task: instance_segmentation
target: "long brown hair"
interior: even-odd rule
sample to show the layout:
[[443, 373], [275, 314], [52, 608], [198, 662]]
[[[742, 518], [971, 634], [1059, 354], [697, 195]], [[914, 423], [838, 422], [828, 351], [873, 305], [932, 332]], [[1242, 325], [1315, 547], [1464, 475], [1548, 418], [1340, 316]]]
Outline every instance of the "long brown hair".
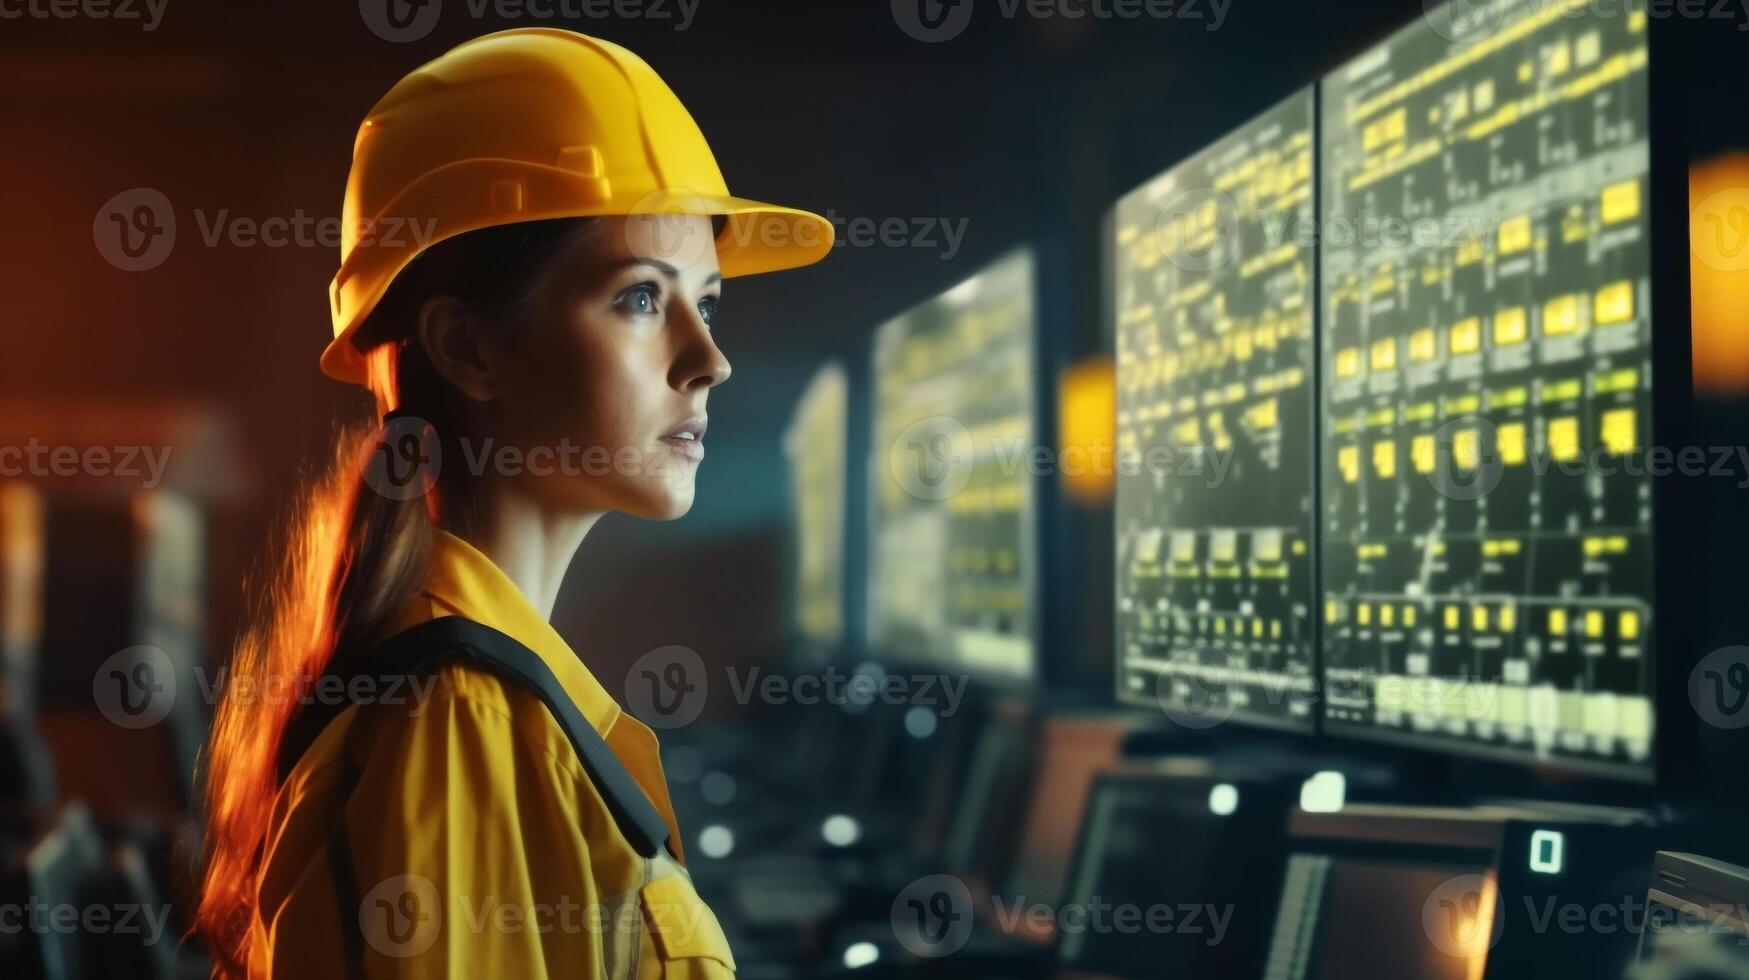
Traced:
[[465, 531], [481, 513], [477, 485], [460, 466], [443, 467], [430, 493], [407, 497], [378, 493], [367, 483], [367, 468], [385, 440], [382, 417], [392, 410], [415, 415], [431, 423], [446, 458], [459, 459], [453, 437], [489, 409], [469, 404], [442, 379], [415, 340], [414, 325], [425, 299], [442, 294], [456, 296], [503, 330], [525, 330], [537, 317], [537, 297], [558, 256], [600, 225], [597, 218], [527, 222], [466, 233], [428, 247], [395, 281], [360, 333], [377, 410], [372, 418], [341, 426], [327, 462], [299, 493], [249, 591], [248, 622], [236, 645], [202, 761], [204, 804], [208, 820], [202, 886], [193, 926], [213, 955], [215, 978], [246, 977], [263, 846], [278, 785], [276, 762], [283, 735], [297, 708], [296, 699], [251, 697], [238, 692], [299, 690], [323, 673], [335, 651], [375, 638], [424, 579], [435, 528]]

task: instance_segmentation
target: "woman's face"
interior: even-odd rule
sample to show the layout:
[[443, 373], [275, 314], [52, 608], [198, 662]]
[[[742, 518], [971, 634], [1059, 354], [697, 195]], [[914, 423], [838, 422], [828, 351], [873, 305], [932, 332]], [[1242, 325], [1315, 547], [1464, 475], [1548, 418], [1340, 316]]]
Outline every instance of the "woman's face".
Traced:
[[662, 215], [607, 218], [556, 262], [537, 295], [537, 321], [511, 348], [496, 353], [502, 443], [519, 448], [524, 464], [516, 475], [497, 469], [549, 505], [575, 511], [617, 510], [645, 518], [670, 519], [686, 514], [693, 502], [695, 474], [703, 461], [708, 392], [729, 377], [731, 367], [710, 332], [723, 284], [709, 217]]

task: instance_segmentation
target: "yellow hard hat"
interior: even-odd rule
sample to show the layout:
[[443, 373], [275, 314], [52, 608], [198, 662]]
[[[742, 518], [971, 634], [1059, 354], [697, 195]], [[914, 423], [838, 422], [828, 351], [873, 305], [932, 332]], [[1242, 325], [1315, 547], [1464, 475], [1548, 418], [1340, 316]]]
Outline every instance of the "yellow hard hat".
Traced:
[[457, 234], [497, 225], [553, 218], [653, 213], [726, 217], [716, 248], [724, 278], [808, 265], [824, 257], [833, 245], [833, 225], [816, 214], [731, 196], [704, 135], [677, 97], [645, 61], [619, 45], [566, 30], [540, 27], [501, 31], [465, 42], [402, 78], [371, 110], [358, 130], [342, 213], [341, 265], [330, 287], [333, 339], [321, 357], [321, 367], [331, 378], [364, 383], [365, 362], [352, 337], [399, 272], [424, 248]]

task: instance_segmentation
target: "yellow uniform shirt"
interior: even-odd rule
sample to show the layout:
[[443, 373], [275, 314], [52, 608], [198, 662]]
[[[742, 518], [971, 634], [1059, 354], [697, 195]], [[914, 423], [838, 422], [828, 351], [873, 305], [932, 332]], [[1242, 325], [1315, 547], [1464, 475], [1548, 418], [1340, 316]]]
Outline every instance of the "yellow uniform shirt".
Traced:
[[[696, 894], [684, 869], [667, 855], [645, 860], [624, 837], [558, 723], [532, 690], [463, 664], [448, 664], [400, 692], [378, 691], [379, 704], [348, 708], [323, 730], [280, 788], [264, 848], [250, 967], [251, 980], [323, 978], [579, 978], [732, 978], [734, 963], [718, 921]], [[400, 613], [388, 636], [438, 616], [460, 615], [505, 633], [537, 653], [666, 820], [676, 854], [680, 839], [652, 731], [619, 706], [521, 592], [488, 558], [459, 538], [439, 533], [428, 581]]]

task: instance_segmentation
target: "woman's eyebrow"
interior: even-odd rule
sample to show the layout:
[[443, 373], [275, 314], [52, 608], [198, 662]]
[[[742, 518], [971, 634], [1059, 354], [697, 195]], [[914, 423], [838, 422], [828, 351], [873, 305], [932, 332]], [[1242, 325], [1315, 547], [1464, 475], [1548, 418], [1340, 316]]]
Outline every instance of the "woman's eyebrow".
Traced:
[[[645, 256], [626, 258], [606, 270], [608, 274], [616, 273], [622, 269], [633, 266], [645, 266], [656, 270], [672, 281], [679, 278], [679, 270], [670, 264], [661, 260]], [[707, 275], [701, 285], [708, 286], [721, 281], [723, 277], [718, 270]]]

